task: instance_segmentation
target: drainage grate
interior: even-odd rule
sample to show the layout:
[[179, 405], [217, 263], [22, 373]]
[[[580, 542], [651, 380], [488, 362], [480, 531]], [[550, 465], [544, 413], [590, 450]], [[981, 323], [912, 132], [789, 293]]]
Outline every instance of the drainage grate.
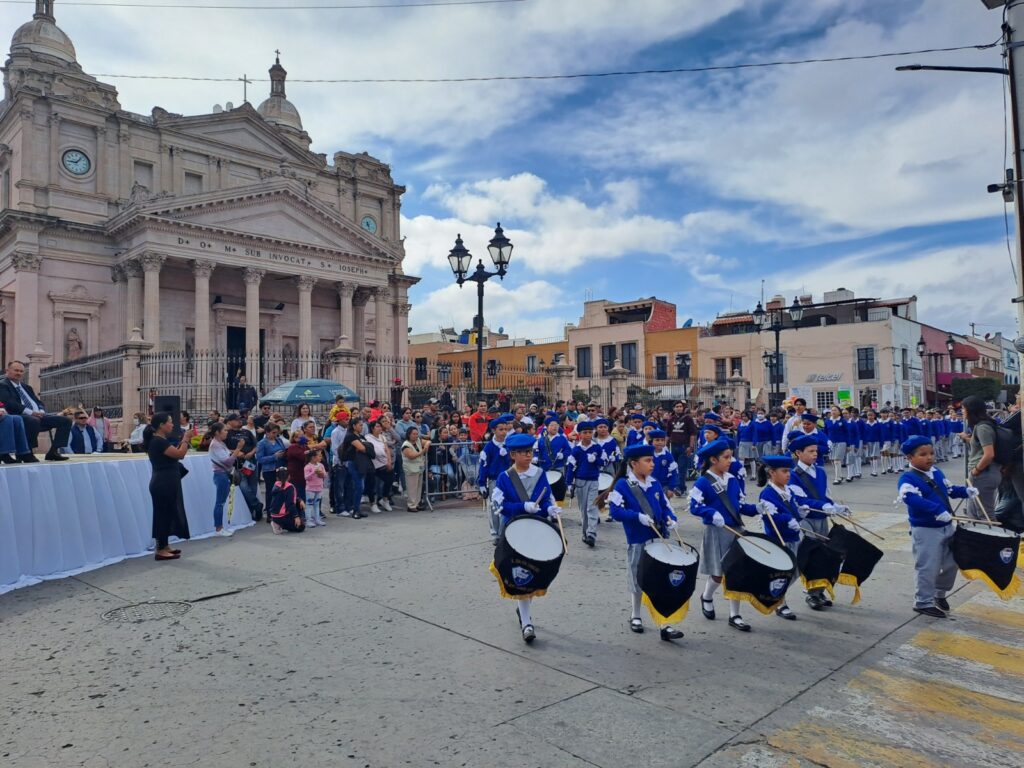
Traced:
[[152, 601], [118, 607], [102, 614], [102, 618], [106, 621], [111, 621], [133, 623], [179, 617], [190, 611], [192, 607], [191, 603], [176, 601]]

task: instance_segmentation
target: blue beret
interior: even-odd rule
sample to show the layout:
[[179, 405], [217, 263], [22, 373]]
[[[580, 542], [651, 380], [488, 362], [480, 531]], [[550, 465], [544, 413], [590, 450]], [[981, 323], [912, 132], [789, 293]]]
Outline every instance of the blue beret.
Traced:
[[643, 424], [642, 423], [642, 428], [651, 427], [657, 429], [659, 426], [655, 421], [645, 420]]
[[592, 422], [596, 430], [597, 426], [603, 425], [607, 427], [611, 428], [611, 424], [609, 420], [603, 417], [597, 419]]
[[633, 460], [647, 456], [654, 457], [654, 449], [651, 445], [643, 443], [636, 443], [625, 449], [624, 456], [626, 460]]
[[730, 441], [726, 438], [720, 438], [706, 444], [697, 451], [697, 457], [702, 460], [720, 455], [726, 450], [731, 449]]
[[724, 440], [727, 444], [727, 447], [734, 451], [736, 450], [737, 444], [735, 440], [731, 437], [726, 436], [718, 439]]
[[648, 434], [648, 438], [651, 440], [659, 438], [667, 438], [667, 435], [665, 431], [659, 428], [651, 430]]
[[809, 412], [804, 412], [801, 417], [803, 421], [809, 421], [817, 424], [819, 417]]
[[503, 414], [490, 421], [489, 425], [489, 429], [493, 430], [497, 425], [513, 422], [514, 418], [511, 414]]
[[932, 441], [928, 436], [913, 435], [901, 444], [901, 450], [904, 455], [910, 455], [920, 447], [926, 445], [932, 445]]
[[507, 437], [504, 444], [507, 450], [511, 451], [522, 450], [528, 450], [532, 451], [536, 440], [530, 435], [523, 433], [515, 433]]
[[576, 426], [576, 431], [579, 432], [586, 430], [593, 431], [595, 427], [593, 422], [587, 421], [579, 421]]
[[788, 442], [788, 447], [790, 451], [799, 451], [812, 446], [818, 446], [818, 441], [813, 435], [797, 432], [792, 432]]
[[715, 433], [720, 437], [722, 433], [722, 429], [716, 424], [706, 424], [701, 427], [701, 431], [711, 431]]
[[641, 413], [632, 413], [628, 418], [629, 421], [639, 420], [644, 421], [646, 417]]
[[560, 418], [556, 415], [550, 415], [543, 421], [544, 427], [551, 423], [560, 424]]
[[763, 456], [761, 460], [768, 468], [780, 468], [793, 469], [795, 465], [794, 461], [790, 456], [782, 455]]
[[703, 418], [706, 420], [709, 420], [717, 422], [721, 421], [721, 417], [713, 411], [709, 411], [704, 414]]

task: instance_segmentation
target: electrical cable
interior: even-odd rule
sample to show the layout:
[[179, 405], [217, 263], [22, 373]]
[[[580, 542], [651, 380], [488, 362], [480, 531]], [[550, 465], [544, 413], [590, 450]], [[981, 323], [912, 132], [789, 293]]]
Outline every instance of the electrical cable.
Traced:
[[[429, 78], [289, 78], [288, 83], [343, 84], [421, 84], [520, 81], [539, 81], [636, 76], [727, 71], [802, 65], [858, 61], [970, 50], [985, 50], [1000, 44], [1001, 38], [992, 43], [857, 55], [808, 59], [782, 60], [688, 67], [542, 75], [519, 75]], [[94, 77], [122, 79], [201, 81], [208, 82], [237, 82], [237, 77], [209, 77], [166, 75], [130, 75], [110, 73], [95, 73]], [[250, 80], [250, 82], [269, 82], [267, 78]]]
[[[385, 2], [377, 4], [367, 3], [334, 4], [328, 5], [231, 5], [185, 4], [171, 3], [159, 4], [117, 2], [92, 2], [63, 0], [61, 5], [66, 6], [144, 9], [232, 10], [362, 10], [491, 5], [526, 2], [528, 0], [441, 0], [422, 2]], [[32, 5], [35, 0], [0, 0], [0, 4], [21, 4]]]

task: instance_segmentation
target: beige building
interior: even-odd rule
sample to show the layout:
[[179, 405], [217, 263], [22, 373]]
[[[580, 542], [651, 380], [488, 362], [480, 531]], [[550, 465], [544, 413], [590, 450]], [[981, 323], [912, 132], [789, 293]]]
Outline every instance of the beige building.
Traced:
[[[123, 109], [116, 89], [83, 72], [69, 37], [56, 25], [51, 0], [37, 0], [34, 17], [15, 32], [4, 69], [4, 98], [0, 105], [0, 346], [4, 359], [30, 356], [38, 342], [54, 363], [76, 360], [123, 344], [137, 327], [154, 351], [228, 350], [248, 355], [249, 380], [258, 379], [262, 354], [315, 355], [338, 346], [381, 359], [407, 354], [408, 288], [418, 280], [403, 273], [404, 250], [399, 222], [402, 187], [394, 183], [388, 166], [364, 153], [314, 154], [297, 109], [286, 97], [286, 73], [279, 61], [272, 66], [270, 96], [258, 106], [214, 107], [210, 114], [183, 116], [155, 106], [147, 116]], [[315, 374], [311, 362], [297, 374]]]

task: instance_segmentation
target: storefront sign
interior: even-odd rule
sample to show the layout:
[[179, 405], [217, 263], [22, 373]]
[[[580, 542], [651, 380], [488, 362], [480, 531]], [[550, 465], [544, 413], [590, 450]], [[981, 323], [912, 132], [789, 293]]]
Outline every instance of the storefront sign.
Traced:
[[825, 383], [838, 382], [843, 379], [843, 372], [832, 372], [830, 373], [814, 373], [810, 374], [805, 378], [806, 383]]

